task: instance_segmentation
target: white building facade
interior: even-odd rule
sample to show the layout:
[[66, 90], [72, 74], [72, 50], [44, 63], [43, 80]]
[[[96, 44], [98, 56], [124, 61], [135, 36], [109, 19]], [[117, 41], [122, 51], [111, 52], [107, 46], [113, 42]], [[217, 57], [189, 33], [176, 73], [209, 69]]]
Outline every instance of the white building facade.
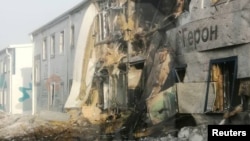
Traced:
[[32, 112], [32, 55], [33, 45], [31, 44], [20, 44], [16, 45], [10, 45], [6, 48], [0, 51], [0, 110], [6, 112], [13, 114], [23, 114], [27, 113], [28, 114]]

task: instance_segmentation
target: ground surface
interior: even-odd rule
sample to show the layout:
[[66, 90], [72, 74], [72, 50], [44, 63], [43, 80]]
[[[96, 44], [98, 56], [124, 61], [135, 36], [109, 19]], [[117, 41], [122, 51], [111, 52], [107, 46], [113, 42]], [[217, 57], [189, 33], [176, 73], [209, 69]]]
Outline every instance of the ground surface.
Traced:
[[[4, 113], [0, 113], [0, 140], [7, 141], [68, 141], [87, 141], [118, 140], [122, 140], [116, 137], [112, 139], [106, 135], [102, 135], [102, 132], [100, 126], [91, 124], [86, 119], [77, 117], [76, 113], [74, 118], [72, 115], [69, 119], [67, 115], [50, 112], [45, 112], [34, 116], [30, 115], [11, 115]], [[189, 127], [185, 127], [175, 133], [175, 135], [171, 134], [165, 136], [157, 137], [145, 137], [138, 140], [145, 141], [174, 141], [178, 139], [185, 140], [191, 140], [195, 139], [195, 141], [205, 141], [207, 137], [207, 133], [206, 132], [207, 128], [203, 125], [204, 126]]]

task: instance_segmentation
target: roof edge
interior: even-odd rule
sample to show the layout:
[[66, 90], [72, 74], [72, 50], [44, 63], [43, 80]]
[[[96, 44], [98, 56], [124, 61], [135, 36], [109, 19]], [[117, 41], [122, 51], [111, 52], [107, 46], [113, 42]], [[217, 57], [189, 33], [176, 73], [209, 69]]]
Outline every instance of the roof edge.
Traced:
[[63, 20], [68, 17], [68, 15], [72, 14], [78, 11], [83, 7], [87, 5], [89, 3], [91, 3], [91, 0], [86, 0], [84, 1], [83, 1], [72, 8], [68, 10], [62, 14], [50, 21], [46, 24], [45, 24], [39, 28], [30, 33], [29, 35], [33, 36], [39, 33], [40, 32], [44, 31], [44, 30], [49, 28], [57, 23], [62, 21]]

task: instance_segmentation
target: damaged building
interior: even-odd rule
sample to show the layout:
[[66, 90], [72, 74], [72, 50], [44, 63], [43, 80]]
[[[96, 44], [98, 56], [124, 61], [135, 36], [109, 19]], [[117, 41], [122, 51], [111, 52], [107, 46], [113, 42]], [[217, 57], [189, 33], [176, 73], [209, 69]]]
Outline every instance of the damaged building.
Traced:
[[[64, 58], [69, 65], [63, 64], [62, 70], [70, 71], [66, 75], [61, 74], [60, 89], [62, 84], [68, 87], [63, 90], [63, 99], [58, 97], [61, 101], [57, 109], [61, 108], [65, 110], [77, 109], [81, 111], [83, 116], [94, 124], [100, 124], [103, 132], [109, 134], [124, 135], [128, 138], [131, 134], [136, 138], [156, 134], [156, 130], [174, 128], [178, 126], [173, 118], [180, 115], [191, 116], [195, 120], [186, 125], [193, 125], [201, 121], [196, 114], [207, 115], [217, 113], [220, 119], [228, 118], [239, 112], [247, 111], [250, 107], [250, 79], [249, 63], [250, 53], [248, 32], [249, 16], [249, 0], [220, 0], [214, 1], [204, 0], [94, 0], [85, 2], [86, 7], [79, 7], [87, 9], [79, 24], [80, 28], [76, 28], [76, 43], [74, 55]], [[35, 51], [40, 69], [39, 82], [35, 86], [38, 103], [42, 101], [47, 104], [36, 104], [53, 111], [49, 106], [56, 98], [57, 81], [47, 86], [48, 77], [53, 74], [59, 74], [55, 68], [60, 68], [59, 63], [49, 58], [50, 66], [42, 59], [45, 55], [41, 55], [43, 42], [48, 38], [53, 41], [53, 34], [58, 41], [60, 30], [64, 30], [66, 35], [66, 28], [71, 27], [71, 22], [66, 24], [65, 28], [58, 30], [48, 30], [56, 24], [53, 22], [33, 33], [38, 38], [34, 38], [36, 49], [40, 50]], [[66, 15], [58, 18], [59, 22], [75, 17]], [[65, 44], [65, 54], [70, 53], [69, 46]], [[70, 40], [70, 36], [65, 36], [64, 39]]]

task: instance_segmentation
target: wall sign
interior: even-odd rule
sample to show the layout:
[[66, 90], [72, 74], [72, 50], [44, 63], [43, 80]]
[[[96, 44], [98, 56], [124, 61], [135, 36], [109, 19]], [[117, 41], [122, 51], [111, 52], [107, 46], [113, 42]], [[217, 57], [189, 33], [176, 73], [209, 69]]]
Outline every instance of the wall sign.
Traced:
[[188, 28], [182, 28], [182, 32], [183, 44], [185, 46], [194, 46], [196, 48], [197, 45], [203, 42], [211, 41], [216, 40], [217, 40], [218, 36], [218, 27], [217, 25], [213, 26], [212, 25], [209, 27], [198, 28], [192, 31], [188, 31]]
[[250, 43], [250, 14], [248, 10], [242, 10], [226, 14], [219, 15], [206, 18], [188, 23], [177, 28], [166, 32], [168, 36], [172, 41], [176, 42], [175, 45], [186, 51], [196, 50], [199, 51], [204, 51], [219, 48], [226, 47], [239, 44]]

